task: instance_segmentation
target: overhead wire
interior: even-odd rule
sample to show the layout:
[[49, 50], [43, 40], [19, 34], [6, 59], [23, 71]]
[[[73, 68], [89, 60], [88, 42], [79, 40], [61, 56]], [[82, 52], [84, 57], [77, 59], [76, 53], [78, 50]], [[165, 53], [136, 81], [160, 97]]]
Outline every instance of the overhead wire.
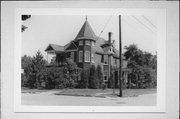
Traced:
[[147, 17], [143, 15], [142, 17], [147, 21], [156, 29], [158, 28], [147, 18]]
[[154, 34], [156, 35], [157, 34], [153, 31], [147, 26], [142, 22], [134, 16], [131, 16], [142, 25], [145, 27]]
[[112, 17], [111, 15], [109, 18], [110, 19], [108, 19], [100, 33], [99, 33], [97, 41], [98, 40], [99, 40], [100, 35], [101, 35], [107, 26]]

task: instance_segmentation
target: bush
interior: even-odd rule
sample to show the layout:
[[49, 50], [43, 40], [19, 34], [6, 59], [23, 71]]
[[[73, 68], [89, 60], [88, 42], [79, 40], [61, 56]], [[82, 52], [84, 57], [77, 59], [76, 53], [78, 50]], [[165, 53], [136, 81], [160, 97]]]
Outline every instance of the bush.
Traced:
[[78, 86], [78, 80], [80, 72], [80, 70], [75, 63], [70, 60], [66, 60], [66, 61], [63, 67], [64, 79], [65, 80], [67, 80], [64, 82], [67, 82], [67, 87], [70, 88], [74, 88]]
[[99, 86], [99, 82], [97, 78], [97, 73], [95, 69], [95, 67], [93, 64], [90, 69], [89, 83], [89, 88], [92, 89], [97, 89]]
[[130, 74], [131, 79], [131, 83], [137, 85], [134, 87], [139, 88], [143, 88], [141, 89], [146, 88], [155, 88], [157, 83], [156, 77], [157, 75], [155, 71], [150, 68], [139, 67], [134, 69], [133, 69], [131, 73]]
[[113, 73], [111, 71], [110, 76], [108, 80], [108, 88], [113, 88], [114, 84]]
[[82, 70], [81, 75], [80, 81], [78, 81], [78, 88], [88, 88], [89, 83], [88, 82], [89, 74], [89, 70]]
[[103, 86], [101, 86], [103, 90], [107, 89], [107, 84], [105, 83], [100, 84]]
[[103, 76], [102, 69], [100, 65], [98, 65], [96, 69], [97, 74], [97, 78], [99, 83], [98, 82], [99, 88], [103, 88], [100, 86], [102, 86], [103, 80]]

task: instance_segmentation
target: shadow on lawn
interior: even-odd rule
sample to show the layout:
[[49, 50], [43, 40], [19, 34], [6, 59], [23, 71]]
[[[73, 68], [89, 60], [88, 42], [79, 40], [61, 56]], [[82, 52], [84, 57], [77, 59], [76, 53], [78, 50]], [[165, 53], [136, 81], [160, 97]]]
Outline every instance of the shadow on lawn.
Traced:
[[[76, 90], [70, 89], [66, 89], [68, 90], [62, 90], [64, 91], [54, 93], [54, 95], [59, 95], [70, 96], [74, 96], [89, 97], [95, 97], [104, 98], [108, 97], [113, 98], [119, 98], [119, 94], [117, 89], [114, 94], [112, 91], [112, 89], [101, 90], [97, 89], [74, 89]], [[127, 89], [123, 90], [123, 97], [120, 98], [131, 97], [138, 97], [139, 95], [148, 94], [156, 93], [156, 89]]]

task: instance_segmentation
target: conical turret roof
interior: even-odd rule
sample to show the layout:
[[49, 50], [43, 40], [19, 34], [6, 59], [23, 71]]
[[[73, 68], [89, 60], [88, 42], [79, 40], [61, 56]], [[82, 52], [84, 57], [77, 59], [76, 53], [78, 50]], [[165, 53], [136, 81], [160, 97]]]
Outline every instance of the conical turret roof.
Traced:
[[77, 36], [76, 35], [75, 41], [77, 41], [81, 39], [89, 39], [96, 40], [96, 36], [88, 21], [87, 22], [87, 18], [80, 30]]

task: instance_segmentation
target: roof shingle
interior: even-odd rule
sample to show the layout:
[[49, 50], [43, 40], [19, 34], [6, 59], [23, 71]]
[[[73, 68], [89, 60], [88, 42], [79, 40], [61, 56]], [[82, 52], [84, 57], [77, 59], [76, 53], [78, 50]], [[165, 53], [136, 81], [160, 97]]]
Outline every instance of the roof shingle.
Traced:
[[82, 39], [90, 39], [95, 40], [96, 35], [95, 34], [87, 20], [86, 20], [82, 27], [77, 35], [75, 39], [75, 41]]

